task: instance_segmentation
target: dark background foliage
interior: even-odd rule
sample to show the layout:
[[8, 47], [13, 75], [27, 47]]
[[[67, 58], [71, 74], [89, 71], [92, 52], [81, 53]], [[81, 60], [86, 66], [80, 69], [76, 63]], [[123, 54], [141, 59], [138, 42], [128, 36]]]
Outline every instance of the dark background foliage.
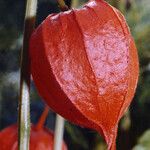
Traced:
[[[150, 82], [150, 10], [150, 0], [108, 0], [110, 3], [122, 11], [125, 16], [130, 27], [136, 43], [139, 55], [140, 65], [140, 77], [136, 94], [130, 108], [126, 113], [120, 122], [118, 134], [117, 147], [118, 150], [150, 150]], [[20, 51], [22, 44], [23, 23], [24, 19], [25, 9], [25, 1], [15, 0], [0, 0], [0, 128], [1, 130], [9, 125], [17, 122], [18, 100], [19, 81]], [[100, 136], [94, 131], [76, 126], [66, 121], [65, 128], [65, 132], [64, 137], [67, 144], [70, 150], [102, 150], [106, 149], [104, 142]], [[38, 5], [36, 26], [49, 14], [55, 12], [60, 12], [59, 8], [55, 0], [39, 0]], [[44, 108], [44, 103], [38, 95], [33, 83], [32, 82], [31, 89], [31, 117], [32, 123], [36, 123], [38, 119]], [[47, 127], [53, 130], [55, 123], [55, 114], [51, 111], [46, 122]], [[76, 5], [84, 4], [85, 0], [76, 1]], [[68, 0], [66, 4], [70, 4], [70, 1]]]

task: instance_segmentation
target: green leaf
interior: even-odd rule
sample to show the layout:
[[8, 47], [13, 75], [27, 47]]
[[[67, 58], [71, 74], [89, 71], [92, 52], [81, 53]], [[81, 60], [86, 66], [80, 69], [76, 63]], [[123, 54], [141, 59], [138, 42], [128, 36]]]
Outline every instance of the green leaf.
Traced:
[[139, 137], [138, 144], [132, 149], [135, 150], [149, 150], [150, 148], [150, 129], [145, 132], [144, 133], [140, 138]]

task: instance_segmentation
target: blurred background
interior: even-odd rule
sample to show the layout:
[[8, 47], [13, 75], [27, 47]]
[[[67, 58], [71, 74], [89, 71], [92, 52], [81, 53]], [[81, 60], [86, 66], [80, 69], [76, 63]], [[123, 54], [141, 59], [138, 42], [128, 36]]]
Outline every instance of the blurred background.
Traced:
[[[121, 120], [119, 126], [117, 144], [117, 150], [150, 150], [150, 0], [106, 0], [114, 6], [121, 10], [121, 11], [125, 16], [130, 27], [131, 31], [136, 43], [139, 55], [140, 65], [140, 77], [136, 94], [132, 103], [129, 109]], [[12, 124], [17, 122], [18, 101], [19, 81], [20, 52], [22, 44], [24, 15], [25, 13], [25, 1], [17, 0], [0, 0], [0, 130]], [[76, 126], [66, 121], [64, 138], [70, 150], [105, 150], [106, 148], [105, 144], [101, 137], [94, 131]], [[37, 19], [36, 26], [49, 14], [55, 12], [60, 12], [59, 8], [55, 0], [39, 0], [37, 14]], [[38, 94], [32, 82], [31, 89], [31, 117], [32, 123], [36, 123], [42, 112], [44, 108], [44, 103], [38, 95]], [[55, 125], [55, 114], [50, 111], [45, 125], [49, 128], [53, 130]], [[78, 7], [86, 2], [86, 0], [74, 0], [73, 3], [74, 7]], [[71, 2], [68, 0], [67, 5]]]

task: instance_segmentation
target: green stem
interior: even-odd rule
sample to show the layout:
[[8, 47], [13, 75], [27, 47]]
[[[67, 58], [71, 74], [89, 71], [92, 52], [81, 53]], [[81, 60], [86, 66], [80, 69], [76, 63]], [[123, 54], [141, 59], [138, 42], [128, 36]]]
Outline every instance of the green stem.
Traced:
[[65, 11], [69, 10], [68, 6], [66, 5], [64, 0], [57, 0], [60, 8], [62, 10], [60, 11]]
[[23, 46], [21, 54], [21, 65], [20, 84], [20, 91], [19, 104], [19, 108], [18, 127], [18, 149], [21, 150], [29, 150], [30, 131], [30, 100], [29, 96], [30, 92], [30, 69], [29, 50], [29, 40], [32, 32], [33, 32], [35, 21], [36, 12], [37, 4], [37, 0], [26, 0], [26, 11], [24, 25], [24, 31]]

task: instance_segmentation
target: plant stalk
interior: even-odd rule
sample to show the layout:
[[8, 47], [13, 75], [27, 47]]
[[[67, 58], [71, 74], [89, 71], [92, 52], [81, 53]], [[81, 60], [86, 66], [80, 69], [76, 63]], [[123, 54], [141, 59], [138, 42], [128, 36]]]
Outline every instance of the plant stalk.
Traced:
[[54, 148], [52, 149], [57, 150], [62, 150], [62, 143], [63, 139], [64, 127], [65, 122], [64, 118], [63, 118], [59, 115], [57, 115], [56, 118], [55, 132], [54, 137]]
[[67, 5], [66, 5], [64, 0], [57, 0], [60, 8], [62, 12], [63, 11], [67, 11], [69, 9]]
[[37, 124], [36, 127], [37, 130], [41, 130], [43, 128], [44, 124], [49, 112], [49, 108], [46, 104], [44, 111], [43, 111]]
[[21, 64], [20, 83], [20, 89], [19, 104], [19, 108], [18, 125], [18, 150], [29, 150], [30, 131], [30, 68], [29, 49], [29, 41], [31, 34], [33, 31], [35, 23], [36, 12], [37, 6], [37, 0], [26, 0], [26, 11], [24, 23], [24, 32], [23, 43], [23, 47], [21, 53]]
[[[53, 150], [62, 150], [62, 144], [63, 138], [64, 128], [65, 122], [64, 118], [63, 118], [59, 115], [57, 113], [56, 118], [56, 122], [54, 136], [54, 143]], [[57, 0], [59, 4], [59, 6], [62, 12], [63, 11], [69, 10], [70, 6], [69, 7], [66, 5], [64, 0]], [[72, 0], [70, 3], [71, 5]]]

